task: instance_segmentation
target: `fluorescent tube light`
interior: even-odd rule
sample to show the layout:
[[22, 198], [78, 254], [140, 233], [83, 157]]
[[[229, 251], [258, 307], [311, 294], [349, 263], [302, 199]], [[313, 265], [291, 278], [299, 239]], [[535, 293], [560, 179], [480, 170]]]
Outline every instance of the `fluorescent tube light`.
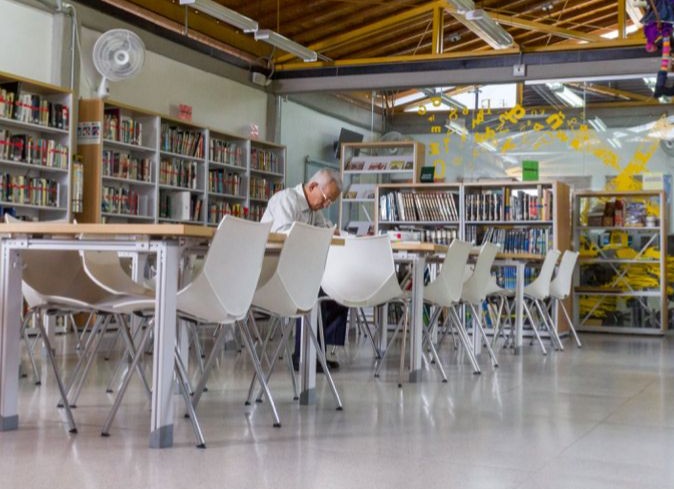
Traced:
[[484, 10], [478, 9], [474, 9], [465, 12], [465, 21], [462, 23], [494, 49], [503, 49], [511, 47], [514, 41], [511, 35], [499, 24], [490, 17]]
[[180, 0], [180, 5], [190, 5], [195, 9], [240, 29], [247, 34], [258, 30], [258, 23], [251, 19], [212, 0]]
[[567, 87], [560, 83], [550, 83], [546, 85], [549, 86], [548, 87], [554, 95], [556, 97], [563, 102], [568, 106], [573, 107], [583, 107], [584, 103], [583, 99], [573, 92]]
[[448, 129], [460, 136], [466, 136], [468, 135], [468, 131], [466, 127], [454, 121], [450, 121], [444, 126]]
[[281, 49], [298, 57], [307, 62], [312, 62], [318, 60], [317, 52], [305, 47], [298, 43], [274, 31], [267, 29], [256, 30], [255, 35], [254, 33], [255, 40], [261, 40]]
[[595, 117], [587, 120], [588, 124], [592, 126], [595, 130], [597, 132], [606, 132], [607, 128], [606, 124], [599, 117]]

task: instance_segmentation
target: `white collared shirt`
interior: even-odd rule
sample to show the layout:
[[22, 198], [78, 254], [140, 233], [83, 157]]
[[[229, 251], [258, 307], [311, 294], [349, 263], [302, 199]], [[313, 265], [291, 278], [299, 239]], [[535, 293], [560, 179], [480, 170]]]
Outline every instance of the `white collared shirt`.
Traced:
[[272, 196], [262, 217], [260, 222], [272, 222], [271, 232], [288, 232], [295, 221], [320, 227], [328, 227], [333, 224], [324, 217], [321, 211], [314, 211], [310, 208], [303, 190], [303, 184], [298, 184], [297, 186], [280, 191]]

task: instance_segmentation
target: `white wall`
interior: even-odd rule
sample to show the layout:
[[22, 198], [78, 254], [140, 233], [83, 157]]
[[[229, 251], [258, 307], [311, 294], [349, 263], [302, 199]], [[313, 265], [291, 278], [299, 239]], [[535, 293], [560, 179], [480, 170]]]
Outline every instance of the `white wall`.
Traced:
[[52, 78], [52, 73], [54, 18], [52, 14], [11, 0], [0, 0], [0, 70], [13, 74], [49, 83], [57, 83], [58, 81]]
[[316, 111], [291, 101], [283, 101], [281, 105], [281, 144], [287, 145], [287, 165], [286, 186], [292, 186], [303, 181], [305, 156], [309, 156], [313, 159], [337, 164], [334, 154], [333, 143], [337, 141], [342, 127], [364, 134], [366, 141], [372, 137], [370, 131]]
[[[163, 114], [170, 114], [172, 106], [182, 103], [192, 106], [193, 123], [248, 137], [250, 122], [258, 125], [260, 139], [266, 139], [265, 130], [266, 124], [267, 96], [265, 92], [189, 66], [153, 52], [146, 50], [144, 66], [139, 75], [132, 79], [109, 83], [111, 99]], [[91, 61], [91, 53], [99, 32], [84, 28], [82, 32], [82, 47], [84, 54], [82, 75], [80, 81], [80, 89], [82, 97], [91, 97], [95, 95], [99, 77]], [[221, 63], [214, 59], [212, 63]]]

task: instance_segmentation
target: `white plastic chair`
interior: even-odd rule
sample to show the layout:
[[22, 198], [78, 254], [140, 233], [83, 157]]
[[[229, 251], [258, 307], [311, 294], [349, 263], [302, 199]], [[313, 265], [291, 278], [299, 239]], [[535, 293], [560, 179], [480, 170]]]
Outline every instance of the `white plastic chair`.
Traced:
[[543, 301], [547, 300], [550, 295], [550, 285], [555, 266], [560, 254], [558, 250], [552, 249], [547, 252], [539, 273], [535, 280], [525, 287], [523, 292], [524, 298], [523, 306], [526, 314], [530, 322], [534, 334], [538, 341], [544, 355], [548, 354], [547, 353], [529, 305], [535, 306], [543, 326], [547, 329], [550, 335], [552, 344], [558, 349], [563, 350], [563, 346], [550, 317]]
[[471, 346], [464, 326], [457, 314], [455, 307], [460, 302], [463, 288], [463, 280], [457, 280], [464, 272], [471, 249], [471, 243], [455, 239], [450, 245], [446, 253], [441, 268], [434, 281], [424, 287], [424, 301], [436, 307], [430, 319], [428, 329], [424, 331], [425, 340], [430, 346], [432, 354], [443, 378], [443, 382], [447, 382], [447, 378], [436, 349], [431, 339], [438, 325], [439, 316], [444, 307], [448, 312], [445, 325], [456, 328], [460, 340], [471, 362], [475, 373], [480, 373], [480, 369]]
[[[512, 320], [513, 312], [512, 308], [515, 297], [515, 290], [501, 287], [497, 283], [496, 277], [492, 274], [487, 285], [486, 297], [489, 315], [493, 325], [493, 329], [492, 348], [494, 348], [499, 337], [502, 333], [504, 324], [507, 323], [509, 327], [509, 337], [513, 337], [513, 322]], [[505, 349], [508, 345], [507, 339], [503, 346]]]
[[482, 306], [487, 294], [487, 288], [491, 278], [491, 269], [498, 250], [497, 246], [491, 243], [486, 243], [481, 248], [471, 276], [464, 282], [461, 297], [462, 303], [469, 306], [472, 312], [473, 324], [474, 345], [479, 346], [480, 337], [484, 340], [489, 355], [492, 361], [493, 367], [498, 367], [498, 361], [487, 337], [484, 327], [484, 319], [482, 315]]
[[[308, 333], [317, 352], [317, 357], [322, 367], [338, 405], [337, 409], [342, 410], [342, 403], [328, 368], [324, 352], [311, 328], [307, 324], [309, 314], [316, 305], [334, 228], [320, 228], [301, 223], [295, 222], [291, 228], [275, 265], [273, 273], [269, 274], [270, 269], [275, 263], [268, 262], [267, 267], [253, 298], [253, 308], [260, 310], [276, 318], [302, 318], [302, 331]], [[287, 337], [294, 322], [290, 321], [287, 326], [281, 326], [281, 340], [271, 356], [269, 372], [266, 380], [268, 382], [282, 347], [287, 344]], [[251, 400], [253, 383], [249, 392], [249, 401]]]
[[[400, 387], [403, 381], [404, 362], [408, 324], [408, 301], [398, 282], [390, 240], [386, 234], [381, 236], [345, 237], [345, 246], [335, 246], [330, 248], [323, 278], [322, 287], [327, 297], [346, 307], [353, 308], [360, 308], [380, 306], [392, 301], [403, 302], [404, 312], [402, 320], [403, 330], [400, 369]], [[384, 359], [399, 331], [401, 324], [399, 323], [375, 371], [375, 377], [378, 375]]]
[[[271, 405], [276, 427], [280, 423], [274, 402], [264, 378], [251, 336], [243, 321], [251, 304], [259, 277], [271, 223], [258, 223], [226, 215], [220, 223], [212, 240], [201, 271], [190, 284], [177, 292], [176, 308], [181, 318], [202, 323], [223, 324], [239, 324], [260, 383]], [[221, 328], [205, 366], [204, 372], [191, 400], [195, 408], [206, 383], [208, 374], [224, 344], [226, 328]], [[146, 298], [129, 300], [115, 306], [115, 311], [127, 313], [140, 311], [151, 313], [154, 309], [155, 301]], [[108, 433], [131, 378], [127, 373], [118, 392], [114, 403], [103, 428], [103, 435]], [[151, 328], [147, 329], [137, 349], [140, 353], [145, 350]], [[136, 354], [129, 369], [134, 369], [143, 355]], [[184, 369], [176, 354], [176, 369]]]
[[580, 348], [582, 345], [564, 302], [571, 293], [572, 279], [576, 263], [579, 255], [577, 251], [566, 250], [563, 254], [555, 277], [550, 284], [550, 297], [554, 306], [555, 302], [562, 310], [568, 322], [571, 331], [575, 339], [576, 344]]

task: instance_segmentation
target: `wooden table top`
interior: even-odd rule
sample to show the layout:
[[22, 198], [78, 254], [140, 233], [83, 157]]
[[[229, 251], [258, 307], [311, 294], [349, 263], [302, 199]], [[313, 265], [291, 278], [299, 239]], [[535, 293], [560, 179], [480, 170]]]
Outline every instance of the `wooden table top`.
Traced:
[[[192, 224], [175, 224], [171, 223], [159, 224], [124, 223], [103, 224], [95, 223], [76, 223], [22, 222], [18, 223], [0, 223], [0, 235], [78, 235], [82, 234], [104, 236], [138, 236], [155, 238], [168, 237], [177, 237], [211, 239], [215, 232], [216, 228]], [[286, 237], [284, 233], [269, 233], [268, 243], [283, 243]], [[343, 245], [345, 239], [333, 236], [332, 245]]]

